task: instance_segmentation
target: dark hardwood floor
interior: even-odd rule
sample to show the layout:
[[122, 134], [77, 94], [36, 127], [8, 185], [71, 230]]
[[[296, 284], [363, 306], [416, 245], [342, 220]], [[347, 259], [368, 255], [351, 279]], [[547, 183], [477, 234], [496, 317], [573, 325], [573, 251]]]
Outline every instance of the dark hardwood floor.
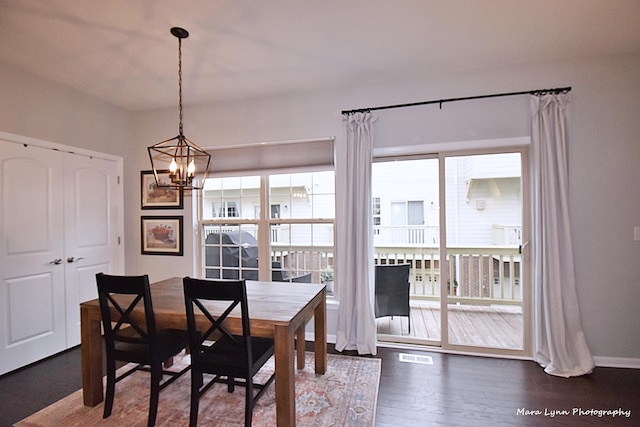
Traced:
[[[377, 357], [383, 360], [377, 408], [376, 427], [397, 426], [548, 426], [640, 426], [640, 370], [605, 368], [597, 368], [591, 375], [568, 379], [549, 376], [534, 362], [455, 355], [380, 347]], [[80, 388], [81, 384], [79, 347], [68, 351], [18, 371], [0, 377], [0, 427], [10, 426], [14, 423]], [[433, 365], [407, 363], [399, 360], [400, 353], [432, 356]], [[595, 411], [621, 410], [627, 413], [616, 416]], [[569, 415], [562, 415], [560, 411], [568, 411]], [[574, 409], [583, 413], [573, 413]]]
[[[567, 379], [547, 375], [536, 362], [445, 354], [434, 352], [422, 352], [433, 358], [433, 365], [413, 364], [399, 361], [399, 353], [421, 354], [420, 352], [383, 348], [379, 348], [379, 355], [383, 360], [376, 419], [377, 427], [396, 426], [586, 426], [596, 425], [640, 426], [640, 370], [627, 369], [597, 368], [588, 376]], [[587, 415], [590, 410], [618, 410], [626, 410], [630, 417], [606, 415]], [[551, 417], [552, 411], [569, 411], [570, 415], [558, 415]], [[583, 411], [581, 415], [573, 415], [574, 408]], [[534, 415], [519, 415], [525, 411]]]
[[81, 363], [80, 347], [77, 347], [16, 371], [0, 376], [0, 427], [7, 427], [67, 395], [72, 393], [80, 388], [82, 384], [80, 367]]

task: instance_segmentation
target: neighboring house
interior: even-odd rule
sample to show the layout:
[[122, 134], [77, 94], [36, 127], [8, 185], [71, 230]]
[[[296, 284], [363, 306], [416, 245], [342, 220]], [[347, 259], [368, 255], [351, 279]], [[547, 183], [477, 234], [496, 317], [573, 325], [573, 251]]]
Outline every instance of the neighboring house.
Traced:
[[[521, 168], [519, 154], [508, 154], [456, 157], [447, 159], [446, 191], [449, 243], [454, 245], [459, 238], [466, 245], [521, 245], [522, 209]], [[436, 160], [419, 161], [397, 161], [382, 163], [374, 163], [373, 200], [374, 209], [375, 245], [384, 246], [390, 244], [439, 245], [439, 205], [438, 164]]]

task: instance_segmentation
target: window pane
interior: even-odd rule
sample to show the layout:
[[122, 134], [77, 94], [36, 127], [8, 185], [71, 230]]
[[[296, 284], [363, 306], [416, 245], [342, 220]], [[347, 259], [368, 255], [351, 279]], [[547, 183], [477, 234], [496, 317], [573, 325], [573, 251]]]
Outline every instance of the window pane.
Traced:
[[205, 235], [204, 256], [205, 278], [228, 279], [236, 279], [243, 278], [249, 280], [258, 280], [258, 249], [257, 232], [258, 228], [256, 224], [244, 224], [242, 225], [205, 225], [204, 230]]
[[423, 201], [408, 201], [408, 222], [407, 220], [408, 225], [424, 225], [424, 205]]
[[260, 198], [260, 176], [247, 176], [245, 177], [235, 177], [213, 178], [207, 179], [203, 191], [203, 219], [231, 218], [252, 219], [257, 219], [255, 211], [259, 212]]
[[273, 280], [315, 283], [325, 283], [329, 294], [333, 294], [333, 224], [280, 224], [271, 226], [271, 234], [272, 272]]
[[321, 172], [307, 172], [303, 173], [271, 175], [269, 179], [270, 183], [269, 195], [271, 204], [271, 218], [335, 218], [335, 187], [333, 171], [323, 171]]

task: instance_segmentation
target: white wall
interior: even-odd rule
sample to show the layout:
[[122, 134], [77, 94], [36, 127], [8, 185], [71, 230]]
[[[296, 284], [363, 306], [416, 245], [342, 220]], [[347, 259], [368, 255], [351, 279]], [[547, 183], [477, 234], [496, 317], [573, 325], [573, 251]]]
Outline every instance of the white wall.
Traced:
[[[633, 326], [640, 323], [640, 311], [635, 307], [640, 299], [640, 243], [632, 240], [633, 227], [639, 225], [640, 195], [636, 189], [640, 176], [636, 162], [640, 157], [640, 122], [637, 118], [640, 106], [640, 54], [526, 65], [431, 78], [420, 81], [382, 82], [377, 86], [344, 88], [319, 92], [197, 106], [190, 105], [185, 108], [185, 132], [192, 140], [204, 147], [331, 136], [343, 138], [341, 110], [355, 108], [464, 96], [567, 86], [572, 86], [572, 116], [570, 132], [571, 204], [579, 294], [585, 331], [593, 353], [601, 361], [625, 363], [640, 356], [640, 339]], [[530, 128], [528, 96], [472, 101], [432, 106], [380, 111], [376, 129], [376, 146], [421, 146], [452, 141], [527, 136]], [[175, 132], [175, 111], [171, 109], [136, 114], [136, 139], [144, 144], [172, 136]], [[139, 258], [134, 265], [145, 270], [153, 269], [158, 276], [188, 274], [193, 265], [188, 258], [162, 261], [141, 257], [136, 242], [130, 248], [129, 260]], [[146, 154], [142, 146], [135, 153], [139, 168], [147, 168]], [[137, 219], [133, 218], [127, 223], [132, 233], [137, 231]], [[139, 204], [138, 195], [132, 195], [131, 204]]]
[[0, 130], [6, 132], [57, 143], [120, 156], [125, 155], [125, 147], [129, 144], [132, 130], [127, 112], [112, 105], [83, 94], [64, 86], [44, 81], [36, 76], [0, 62]]
[[[377, 86], [330, 89], [317, 93], [294, 94], [272, 98], [185, 107], [185, 134], [203, 147], [331, 136], [343, 138], [341, 110], [364, 107], [444, 98], [565, 86], [573, 86], [570, 128], [570, 196], [579, 296], [587, 339], [598, 362], [623, 364], [640, 357], [640, 337], [635, 330], [640, 321], [640, 261], [640, 242], [632, 241], [633, 227], [640, 226], [640, 194], [637, 190], [640, 174], [637, 162], [640, 157], [640, 53], [517, 66], [427, 78], [421, 81], [380, 82]], [[128, 133], [125, 113], [60, 88], [2, 68], [0, 130], [117, 154], [125, 155], [126, 267], [128, 273], [148, 272], [153, 280], [165, 277], [192, 274], [194, 261], [191, 257], [140, 256], [139, 226], [140, 210], [139, 171], [149, 168], [146, 145], [177, 135], [176, 109], [131, 113], [134, 128]], [[376, 125], [378, 146], [421, 146], [451, 141], [523, 136], [529, 134], [528, 98], [519, 97], [445, 104], [441, 111], [437, 106], [381, 111]], [[188, 198], [185, 209], [160, 213], [192, 215]], [[185, 243], [187, 254], [194, 243], [187, 227]], [[335, 326], [335, 318], [329, 320], [330, 332]], [[15, 102], [8, 107], [6, 95]], [[6, 80], [18, 86], [9, 88]], [[73, 132], [73, 126], [80, 126], [79, 132]]]

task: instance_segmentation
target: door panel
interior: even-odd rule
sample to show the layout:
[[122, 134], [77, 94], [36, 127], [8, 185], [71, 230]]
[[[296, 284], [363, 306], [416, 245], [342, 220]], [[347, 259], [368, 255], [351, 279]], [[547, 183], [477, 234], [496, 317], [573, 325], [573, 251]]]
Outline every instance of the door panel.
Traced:
[[112, 274], [120, 274], [122, 269], [119, 264], [118, 221], [117, 215], [120, 210], [121, 187], [118, 183], [119, 168], [117, 162], [94, 157], [78, 156], [66, 156], [65, 161], [65, 216], [67, 223], [65, 230], [65, 274], [67, 293], [67, 346], [71, 347], [80, 343], [80, 322], [79, 303], [97, 298], [97, 291], [95, 281], [95, 274], [101, 272]]
[[65, 294], [63, 254], [63, 214], [62, 203], [50, 203], [63, 198], [62, 165], [62, 153], [0, 141], [0, 256], [0, 374], [40, 359], [65, 348]]
[[374, 253], [377, 264], [396, 264], [407, 263], [411, 264], [410, 279], [410, 329], [408, 318], [403, 316], [387, 316], [376, 319], [378, 339], [382, 341], [441, 346], [441, 330], [440, 285], [441, 277], [439, 253], [439, 164], [437, 158], [426, 157], [424, 158], [393, 159], [389, 161], [381, 160], [372, 164], [372, 198], [378, 201], [380, 208], [378, 214], [379, 222], [374, 228]]
[[[6, 280], [6, 293], [9, 309], [7, 313], [8, 346], [13, 347], [22, 345], [32, 340], [50, 336], [56, 332], [55, 324], [51, 321], [55, 318], [54, 308], [51, 303], [55, 289], [52, 274], [40, 274], [33, 276]], [[24, 308], [29, 310], [15, 309], [14, 308]], [[35, 312], [39, 316], [32, 316]]]
[[527, 302], [524, 298], [527, 282], [523, 273], [523, 260], [519, 249], [524, 225], [523, 216], [525, 201], [523, 195], [522, 153], [518, 152], [451, 156], [444, 157], [446, 212], [446, 258], [447, 287], [443, 289], [443, 311], [446, 315], [447, 335], [444, 346], [477, 348], [484, 352], [508, 354], [521, 354], [525, 348], [525, 323]]

